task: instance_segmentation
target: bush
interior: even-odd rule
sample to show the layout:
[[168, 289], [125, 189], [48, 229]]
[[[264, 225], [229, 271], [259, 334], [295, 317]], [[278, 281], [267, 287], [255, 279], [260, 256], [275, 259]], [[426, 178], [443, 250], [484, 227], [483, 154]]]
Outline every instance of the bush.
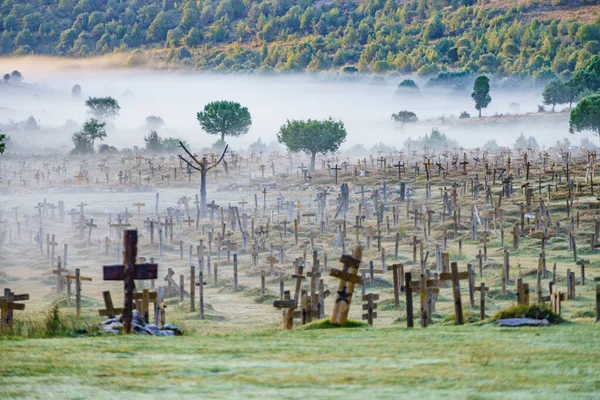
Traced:
[[499, 311], [492, 317], [491, 321], [496, 321], [500, 319], [517, 318], [545, 319], [554, 324], [565, 322], [565, 320], [559, 315], [553, 313], [551, 307], [546, 304], [527, 304], [523, 305], [514, 305]]
[[407, 123], [415, 123], [419, 120], [418, 119], [415, 113], [410, 111], [405, 110], [403, 111], [399, 111], [398, 113], [394, 113], [391, 115], [391, 119], [398, 123], [402, 124], [403, 125]]
[[460, 119], [467, 119], [471, 117], [469, 113], [465, 111], [464, 111], [460, 113], [459, 118]]

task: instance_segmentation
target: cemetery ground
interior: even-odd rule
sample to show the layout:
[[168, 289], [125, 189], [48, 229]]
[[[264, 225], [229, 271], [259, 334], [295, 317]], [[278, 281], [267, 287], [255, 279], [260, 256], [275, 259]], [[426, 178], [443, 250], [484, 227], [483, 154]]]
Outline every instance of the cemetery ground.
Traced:
[[[354, 160], [333, 156], [320, 158], [315, 173], [306, 170], [307, 158], [275, 155], [227, 156], [229, 172], [221, 166], [208, 173], [208, 206], [204, 217], [197, 197], [199, 177], [173, 156], [139, 155], [110, 155], [84, 160], [59, 156], [1, 160], [0, 285], [13, 297], [10, 328], [5, 320], [9, 307], [3, 309], [3, 333], [0, 337], [0, 397], [111, 397], [122, 394], [142, 396], [271, 397], [333, 396], [360, 397], [502, 397], [597, 398], [600, 392], [598, 314], [600, 299], [598, 189], [595, 180], [596, 153], [542, 152], [526, 148], [510, 153], [485, 154], [478, 150], [437, 153], [425, 149], [423, 153], [378, 155]], [[155, 280], [136, 280], [136, 290], [165, 297], [149, 305], [136, 298], [134, 306], [183, 330], [183, 337], [103, 334], [98, 327], [106, 318], [105, 291], [110, 291], [115, 310], [123, 306], [123, 281], [108, 280], [103, 266], [124, 265], [124, 231], [138, 228], [137, 266], [159, 264]], [[499, 328], [493, 316], [517, 304], [541, 306], [552, 327]], [[321, 318], [333, 316], [351, 281], [355, 296], [346, 302], [352, 327], [329, 330]], [[359, 271], [347, 268], [354, 261], [341, 255], [357, 255], [357, 245], [363, 246]], [[59, 319], [49, 317], [57, 305]], [[376, 304], [364, 303], [369, 294]]]

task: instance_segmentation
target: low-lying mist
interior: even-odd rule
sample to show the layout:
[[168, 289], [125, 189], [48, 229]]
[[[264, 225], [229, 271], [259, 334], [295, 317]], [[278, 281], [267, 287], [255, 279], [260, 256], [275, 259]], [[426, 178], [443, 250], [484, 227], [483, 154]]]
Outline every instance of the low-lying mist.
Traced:
[[[453, 91], [423, 87], [424, 81], [417, 81], [423, 89], [414, 94], [396, 94], [396, 87], [403, 77], [387, 77], [383, 80], [364, 77], [350, 79], [332, 75], [277, 75], [223, 74], [121, 69], [108, 67], [100, 61], [87, 63], [37, 58], [0, 60], [1, 71], [8, 72], [17, 69], [26, 77], [21, 85], [0, 84], [0, 124], [24, 120], [30, 116], [35, 118], [42, 129], [36, 133], [24, 133], [18, 137], [9, 132], [15, 142], [23, 146], [59, 148], [66, 151], [72, 147], [71, 135], [86, 118], [85, 99], [91, 96], [113, 96], [121, 105], [120, 116], [114, 120], [104, 143], [120, 148], [143, 145], [145, 117], [158, 114], [165, 122], [160, 134], [186, 139], [192, 146], [210, 146], [218, 137], [204, 134], [198, 124], [195, 114], [212, 100], [234, 100], [249, 108], [253, 122], [248, 136], [227, 140], [234, 147], [246, 147], [260, 137], [265, 142], [275, 141], [278, 128], [288, 119], [322, 119], [330, 116], [345, 123], [349, 135], [343, 149], [360, 142], [368, 148], [380, 142], [399, 149], [407, 139], [422, 136], [435, 127], [465, 147], [477, 147], [492, 139], [500, 145], [510, 146], [521, 133], [534, 136], [540, 145], [551, 145], [566, 137], [579, 144], [579, 138], [573, 138], [568, 131], [568, 114], [554, 115], [550, 118], [540, 118], [535, 114], [517, 116], [516, 114], [535, 113], [541, 103], [541, 90], [530, 87], [521, 90], [495, 88], [492, 80], [492, 103], [483, 112], [485, 119], [479, 121], [470, 96], [471, 90]], [[401, 126], [390, 119], [391, 113], [409, 109], [417, 114], [420, 123]], [[71, 88], [78, 83], [82, 89], [81, 97], [73, 98]], [[472, 118], [464, 121], [457, 118], [462, 111], [470, 112]], [[68, 119], [77, 122], [66, 125]]]

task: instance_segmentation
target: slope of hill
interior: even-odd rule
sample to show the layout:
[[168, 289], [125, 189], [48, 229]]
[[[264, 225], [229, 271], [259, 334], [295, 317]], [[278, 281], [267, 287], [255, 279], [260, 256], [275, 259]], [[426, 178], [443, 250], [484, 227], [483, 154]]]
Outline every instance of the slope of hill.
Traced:
[[308, 71], [331, 70], [359, 71], [379, 73], [393, 71], [429, 74], [446, 69], [469, 69], [475, 72], [505, 75], [569, 75], [600, 51], [600, 6], [596, 0], [546, 0], [379, 0], [350, 1], [272, 0], [255, 1], [243, 0], [23, 0], [4, 0], [0, 6], [0, 54], [46, 54], [79, 57], [116, 52], [133, 52], [126, 63], [130, 66], [142, 65], [152, 58], [161, 58], [169, 63], [186, 65], [198, 69], [239, 71], [243, 70]]

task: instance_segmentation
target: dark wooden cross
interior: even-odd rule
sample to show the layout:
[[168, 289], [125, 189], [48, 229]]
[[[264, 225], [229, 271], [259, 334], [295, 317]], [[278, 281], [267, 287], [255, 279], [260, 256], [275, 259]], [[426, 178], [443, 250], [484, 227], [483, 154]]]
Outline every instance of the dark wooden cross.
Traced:
[[338, 167], [338, 164], [335, 164], [335, 167], [331, 167], [330, 170], [335, 172], [335, 185], [339, 184], [338, 183], [338, 171], [342, 169]]
[[157, 279], [158, 273], [158, 265], [148, 263], [136, 264], [138, 236], [137, 230], [125, 230], [123, 233], [123, 265], [115, 265], [103, 266], [103, 280], [124, 281], [124, 285], [125, 291], [124, 300], [123, 321], [125, 333], [131, 333], [131, 327], [133, 306], [135, 285], [134, 280], [138, 280]]

